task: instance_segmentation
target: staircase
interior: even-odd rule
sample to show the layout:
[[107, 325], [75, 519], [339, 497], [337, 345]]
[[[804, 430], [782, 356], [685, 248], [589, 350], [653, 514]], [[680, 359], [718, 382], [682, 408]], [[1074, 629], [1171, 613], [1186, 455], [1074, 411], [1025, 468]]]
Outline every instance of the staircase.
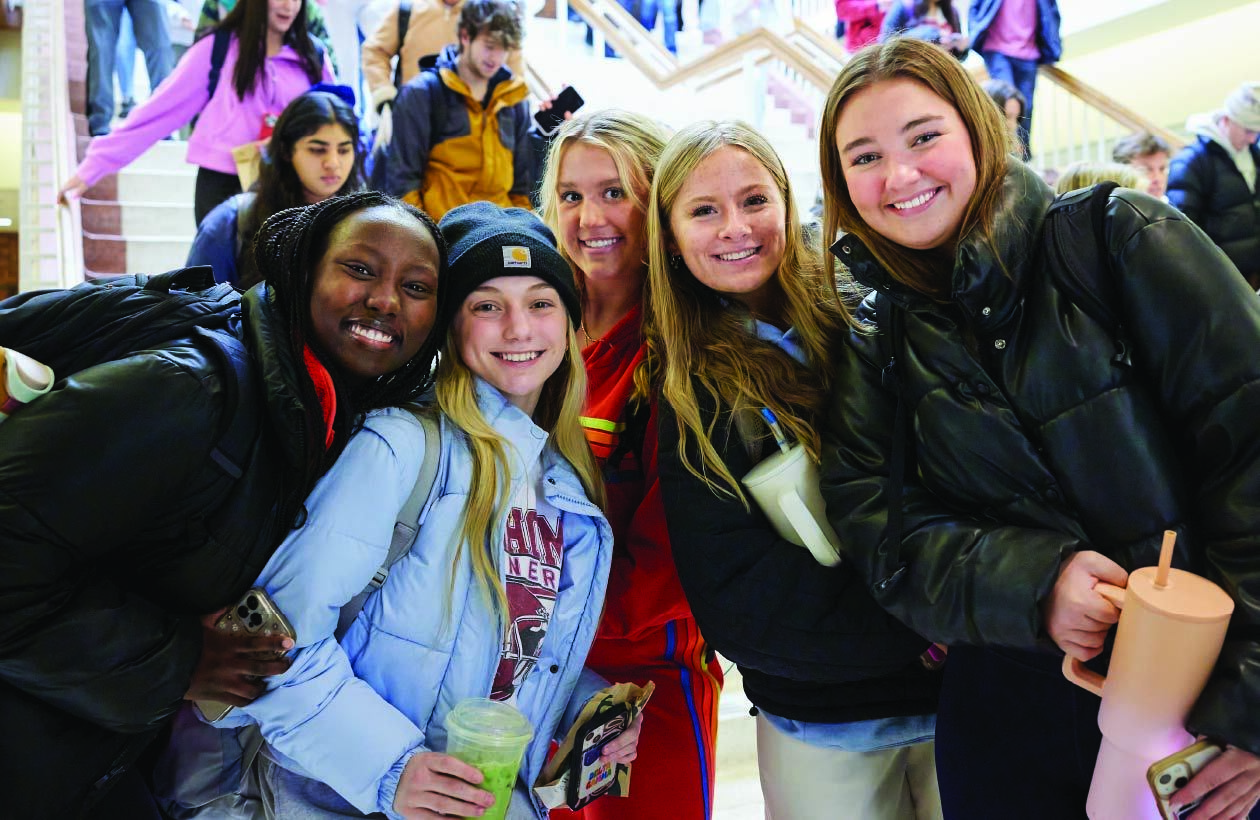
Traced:
[[113, 177], [107, 177], [87, 191], [80, 203], [87, 277], [130, 272], [157, 273], [184, 265], [195, 232], [194, 199], [196, 168], [184, 161], [187, 145], [183, 141], [165, 140], [157, 143], [136, 161]]

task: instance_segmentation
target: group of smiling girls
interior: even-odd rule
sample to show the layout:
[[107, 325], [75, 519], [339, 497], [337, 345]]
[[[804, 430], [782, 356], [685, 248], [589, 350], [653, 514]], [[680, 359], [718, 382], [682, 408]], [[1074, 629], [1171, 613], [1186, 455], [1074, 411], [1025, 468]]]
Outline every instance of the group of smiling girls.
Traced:
[[[1164, 529], [1179, 530], [1177, 562], [1218, 582], [1236, 598], [1235, 627], [1189, 727], [1227, 742], [1228, 750], [1176, 796], [1179, 803], [1211, 791], [1195, 818], [1244, 818], [1260, 792], [1260, 711], [1256, 711], [1260, 577], [1254, 504], [1260, 487], [1260, 308], [1239, 274], [1196, 228], [1169, 207], [1132, 190], [1110, 195], [1104, 244], [1082, 240], [1114, 282], [1132, 363], [1111, 366], [1111, 334], [1060, 292], [1038, 243], [1052, 192], [1018, 160], [1000, 113], [954, 59], [931, 44], [895, 39], [859, 52], [839, 75], [825, 106], [820, 142], [825, 194], [824, 241], [870, 293], [855, 314], [839, 296], [831, 257], [801, 224], [784, 166], [764, 139], [741, 123], [697, 123], [669, 137], [647, 118], [612, 110], [567, 122], [552, 144], [542, 191], [544, 219], [479, 203], [451, 211], [437, 230], [408, 206], [360, 194], [327, 231], [310, 293], [311, 354], [358, 378], [437, 362], [431, 406], [441, 428], [437, 490], [414, 545], [338, 641], [338, 613], [382, 564], [396, 517], [423, 459], [424, 429], [408, 411], [373, 409], [346, 439], [340, 391], [316, 387], [329, 441], [345, 445], [307, 499], [305, 521], [285, 539], [258, 579], [296, 627], [291, 664], [225, 720], [258, 722], [264, 738], [261, 793], [272, 817], [477, 817], [491, 804], [477, 771], [444, 754], [444, 717], [463, 696], [491, 696], [516, 704], [535, 726], [508, 816], [547, 816], [528, 788], [585, 700], [608, 681], [657, 682], [645, 719], [604, 749], [606, 759], [637, 760], [629, 798], [596, 800], [584, 817], [711, 817], [719, 671], [714, 649], [736, 662], [757, 712], [758, 760], [769, 818], [1080, 817], [1097, 746], [1096, 704], [1057, 675], [1062, 656], [1096, 657], [1119, 612], [1092, 587], [1152, 561]], [[740, 477], [777, 445], [762, 408], [816, 461], [845, 560], [829, 569], [780, 537], [741, 486]], [[901, 310], [903, 333], [871, 325], [876, 314]], [[504, 640], [517, 619], [529, 622], [529, 643]], [[891, 334], [899, 388], [883, 379]], [[952, 645], [942, 672], [933, 640]]]

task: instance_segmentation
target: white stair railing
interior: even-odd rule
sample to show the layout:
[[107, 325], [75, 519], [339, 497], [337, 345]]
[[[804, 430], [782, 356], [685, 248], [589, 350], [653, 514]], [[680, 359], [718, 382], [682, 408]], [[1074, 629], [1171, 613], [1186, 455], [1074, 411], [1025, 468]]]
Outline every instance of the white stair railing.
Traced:
[[65, 27], [64, 0], [45, 0], [25, 5], [22, 33], [22, 152], [19, 200], [20, 228], [19, 290], [71, 287], [84, 279], [84, 271], [78, 203], [66, 208], [56, 205], [56, 193], [73, 172], [76, 139], [70, 109]]

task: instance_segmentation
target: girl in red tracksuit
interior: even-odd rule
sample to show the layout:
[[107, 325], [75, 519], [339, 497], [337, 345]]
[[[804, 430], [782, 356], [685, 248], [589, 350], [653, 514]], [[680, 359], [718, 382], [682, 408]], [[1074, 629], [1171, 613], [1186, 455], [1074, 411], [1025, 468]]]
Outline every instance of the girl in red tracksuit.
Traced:
[[722, 681], [721, 670], [697, 628], [678, 579], [669, 542], [657, 473], [656, 399], [635, 400], [634, 374], [645, 353], [641, 330], [642, 301], [647, 272], [645, 206], [655, 163], [667, 137], [658, 124], [643, 116], [621, 111], [603, 111], [565, 123], [551, 145], [541, 188], [544, 219], [556, 233], [562, 252], [573, 266], [583, 296], [583, 322], [579, 335], [587, 368], [589, 396], [584, 426], [589, 440], [602, 465], [608, 493], [607, 514], [615, 535], [615, 549], [603, 620], [586, 665], [608, 679], [655, 683], [656, 691], [647, 710], [627, 798], [601, 798], [582, 810], [582, 820], [630, 820], [657, 815], [664, 805], [675, 820], [708, 820], [712, 815], [717, 703]]

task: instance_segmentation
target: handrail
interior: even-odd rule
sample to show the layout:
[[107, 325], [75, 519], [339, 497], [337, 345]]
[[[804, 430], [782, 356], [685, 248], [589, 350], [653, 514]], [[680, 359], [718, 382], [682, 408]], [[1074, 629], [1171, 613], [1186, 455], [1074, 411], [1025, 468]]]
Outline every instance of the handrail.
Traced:
[[82, 234], [78, 202], [67, 208], [56, 205], [56, 194], [75, 168], [76, 139], [70, 107], [66, 40], [70, 27], [66, 21], [64, 0], [28, 4], [24, 10], [22, 38], [23, 59], [22, 96], [22, 171], [20, 185], [20, 246], [19, 289], [62, 288], [82, 282], [84, 275]]
[[[744, 56], [752, 52], [765, 51], [787, 64], [814, 86], [824, 91], [830, 87], [835, 75], [815, 63], [801, 48], [782, 36], [763, 27], [757, 27], [714, 49], [701, 57], [683, 64], [656, 42], [635, 18], [614, 2], [607, 0], [570, 0], [570, 6], [603, 35], [606, 41], [634, 65], [661, 91], [677, 85], [724, 69], [743, 60]], [[651, 44], [652, 56], [658, 58], [658, 65], [635, 49], [639, 43]]]
[[1149, 132], [1165, 140], [1174, 153], [1186, 145], [1186, 141], [1175, 133], [1157, 124], [1118, 102], [1071, 74], [1053, 65], [1042, 65], [1039, 69], [1039, 73], [1056, 84], [1065, 91], [1135, 132]]
[[535, 67], [528, 60], [522, 59], [525, 77], [524, 78], [529, 91], [533, 96], [542, 101], [550, 100], [554, 96], [549, 86]]

